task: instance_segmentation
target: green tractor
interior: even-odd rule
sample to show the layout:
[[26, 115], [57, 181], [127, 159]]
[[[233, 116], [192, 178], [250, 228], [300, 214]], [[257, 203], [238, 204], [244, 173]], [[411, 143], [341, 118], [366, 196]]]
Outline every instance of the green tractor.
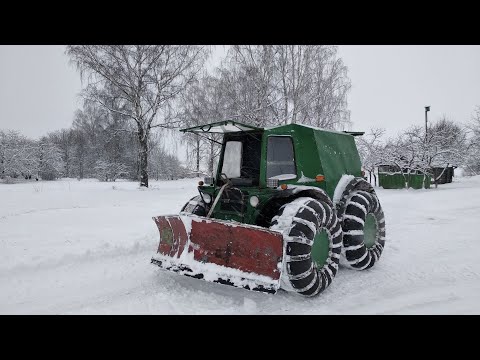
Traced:
[[158, 249], [151, 261], [162, 268], [197, 278], [263, 292], [275, 293], [280, 288], [306, 296], [316, 296], [330, 285], [341, 265], [358, 270], [368, 269], [379, 261], [385, 244], [385, 218], [378, 198], [372, 186], [362, 176], [361, 163], [353, 137], [364, 133], [331, 131], [298, 124], [291, 124], [267, 128], [259, 128], [232, 121], [221, 121], [180, 131], [201, 134], [209, 133], [224, 133], [216, 178], [205, 178], [198, 186], [199, 194], [186, 203], [179, 214], [153, 217], [161, 235]]

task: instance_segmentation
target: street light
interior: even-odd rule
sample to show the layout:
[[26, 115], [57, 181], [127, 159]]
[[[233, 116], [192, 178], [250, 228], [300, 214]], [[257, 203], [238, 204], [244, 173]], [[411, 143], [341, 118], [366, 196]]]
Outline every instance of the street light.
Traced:
[[427, 112], [430, 111], [430, 106], [425, 106], [425, 139], [427, 139]]
[[[430, 111], [430, 106], [425, 106], [425, 145], [427, 145], [427, 112]], [[427, 159], [428, 163], [431, 161], [428, 158], [428, 156], [427, 154]], [[435, 178], [435, 184], [437, 188], [437, 183]], [[434, 174], [434, 179], [435, 177], [435, 172]], [[424, 178], [425, 180], [425, 175]], [[424, 186], [425, 188], [425, 183]]]

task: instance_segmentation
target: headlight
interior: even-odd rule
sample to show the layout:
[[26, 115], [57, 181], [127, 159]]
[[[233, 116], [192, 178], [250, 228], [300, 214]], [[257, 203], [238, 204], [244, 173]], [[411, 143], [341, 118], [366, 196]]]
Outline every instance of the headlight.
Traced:
[[259, 202], [259, 198], [257, 196], [253, 196], [251, 197], [250, 198], [250, 203], [252, 207], [256, 207], [257, 206]]
[[204, 199], [205, 203], [210, 204], [212, 199], [210, 195], [206, 193], [202, 193], [203, 201]]

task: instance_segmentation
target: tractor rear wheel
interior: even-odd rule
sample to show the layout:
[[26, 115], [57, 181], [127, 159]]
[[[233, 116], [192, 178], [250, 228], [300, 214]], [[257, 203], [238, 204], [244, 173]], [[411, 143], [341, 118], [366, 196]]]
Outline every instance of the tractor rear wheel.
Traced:
[[300, 197], [281, 207], [278, 215], [273, 218], [270, 229], [282, 232], [284, 241], [284, 264], [282, 274], [281, 286], [284, 290], [293, 291], [305, 296], [316, 296], [330, 285], [338, 270], [342, 243], [342, 231], [340, 222], [337, 218], [336, 212], [331, 204], [308, 197]]
[[362, 270], [370, 268], [379, 260], [384, 248], [385, 242], [385, 217], [378, 198], [372, 188], [372, 191], [354, 190], [346, 203], [345, 211], [342, 218], [343, 239], [342, 260], [342, 265], [358, 270]]
[[206, 216], [207, 214], [206, 206], [200, 195], [197, 195], [188, 201], [184, 206], [180, 212], [184, 212], [194, 214], [200, 216]]

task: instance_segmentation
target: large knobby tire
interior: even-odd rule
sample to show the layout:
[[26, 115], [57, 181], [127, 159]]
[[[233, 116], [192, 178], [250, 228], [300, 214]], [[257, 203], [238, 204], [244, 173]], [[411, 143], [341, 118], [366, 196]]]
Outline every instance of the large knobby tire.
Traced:
[[188, 201], [184, 206], [181, 211], [182, 212], [194, 214], [200, 216], [206, 216], [207, 214], [206, 206], [199, 194]]
[[281, 286], [284, 290], [293, 291], [305, 296], [316, 296], [330, 285], [338, 270], [342, 243], [342, 231], [340, 222], [337, 218], [336, 212], [331, 204], [308, 197], [300, 197], [285, 205], [280, 209], [279, 214], [272, 219], [272, 225], [270, 229], [282, 232], [284, 240], [284, 261], [281, 282]]
[[353, 190], [346, 203], [346, 207], [342, 219], [343, 238], [342, 261], [342, 265], [358, 270], [362, 270], [370, 268], [379, 260], [383, 251], [385, 243], [385, 217], [378, 198], [374, 191]]

